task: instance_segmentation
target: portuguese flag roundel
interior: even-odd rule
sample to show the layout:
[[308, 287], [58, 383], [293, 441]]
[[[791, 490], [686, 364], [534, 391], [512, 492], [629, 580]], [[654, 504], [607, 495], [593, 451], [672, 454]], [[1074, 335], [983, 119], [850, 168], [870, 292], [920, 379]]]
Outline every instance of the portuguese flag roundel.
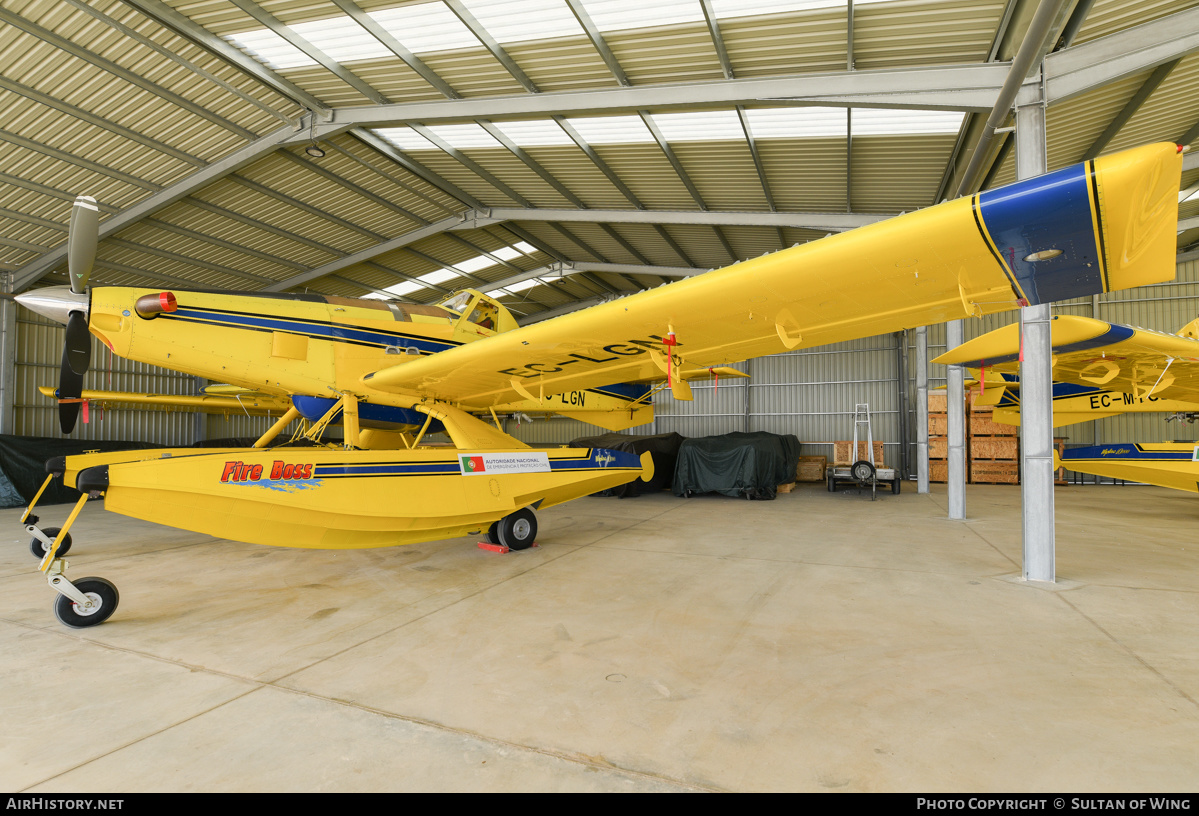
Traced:
[[461, 456], [462, 471], [466, 473], [481, 473], [485, 471], [485, 466], [483, 456]]

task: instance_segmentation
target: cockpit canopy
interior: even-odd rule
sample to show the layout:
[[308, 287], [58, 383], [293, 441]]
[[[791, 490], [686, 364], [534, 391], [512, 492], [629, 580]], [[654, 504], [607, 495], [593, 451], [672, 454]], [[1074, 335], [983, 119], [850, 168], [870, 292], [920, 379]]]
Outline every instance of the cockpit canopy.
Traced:
[[497, 332], [502, 332], [517, 328], [517, 323], [509, 311], [496, 300], [476, 290], [467, 289], [456, 293], [438, 305], [445, 309], [461, 316], [461, 319], [480, 328]]

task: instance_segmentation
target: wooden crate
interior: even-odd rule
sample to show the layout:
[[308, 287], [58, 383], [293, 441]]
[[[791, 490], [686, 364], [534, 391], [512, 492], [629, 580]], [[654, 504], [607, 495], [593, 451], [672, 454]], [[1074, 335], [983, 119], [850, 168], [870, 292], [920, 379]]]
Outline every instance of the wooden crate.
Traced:
[[993, 411], [989, 409], [970, 412], [967, 416], [967, 431], [969, 435], [992, 436], [1015, 436], [1018, 431], [1017, 426], [1007, 425], [994, 422], [992, 418]]
[[[866, 458], [867, 444], [865, 440], [859, 440], [857, 453], [858, 455], [851, 457], [851, 450], [853, 446], [853, 440], [845, 440], [841, 441], [834, 441], [834, 466], [847, 466]], [[873, 462], [876, 467], [884, 467], [883, 450], [883, 442], [874, 440], [874, 458]]]
[[970, 459], [991, 460], [1015, 460], [1019, 458], [1019, 451], [1018, 438], [1014, 436], [971, 436], [968, 440], [968, 448]]
[[947, 459], [947, 437], [942, 436], [938, 437], [934, 437], [930, 436], [928, 443], [929, 459]]
[[820, 456], [801, 456], [797, 465], [796, 482], [824, 482], [827, 463], [827, 456]]
[[947, 412], [947, 392], [941, 392], [937, 393], [928, 393], [928, 410], [930, 414], [937, 413], [943, 414]]
[[969, 474], [971, 483], [1014, 484], [1019, 484], [1019, 461], [1002, 461], [972, 460], [969, 464]]
[[795, 487], [795, 483], [783, 483], [785, 484], [778, 485], [776, 489], [776, 493], [789, 493], [793, 491]]
[[944, 459], [929, 459], [929, 481], [933, 483], [946, 483], [948, 478], [948, 462]]
[[947, 414], [930, 414], [928, 418], [928, 432], [930, 436], [946, 436], [948, 431]]

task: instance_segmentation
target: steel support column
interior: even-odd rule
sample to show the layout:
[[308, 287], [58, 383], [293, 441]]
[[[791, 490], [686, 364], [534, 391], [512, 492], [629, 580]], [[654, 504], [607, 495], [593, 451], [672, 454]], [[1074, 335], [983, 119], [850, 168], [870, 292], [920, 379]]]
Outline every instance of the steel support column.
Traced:
[[918, 493], [925, 494], [929, 493], [928, 406], [928, 356], [927, 327], [916, 328], [916, 423], [917, 445], [917, 485]]
[[[947, 435], [948, 477], [948, 518], [963, 521], [966, 517], [965, 485], [966, 481], [965, 416], [964, 369], [960, 366], [949, 366], [947, 374], [947, 404], [948, 424]], [[946, 350], [952, 350], [963, 343], [963, 321], [956, 320], [946, 323]]]
[[[17, 328], [17, 304], [9, 299], [0, 297], [0, 434], [15, 434], [15, 406], [16, 402], [15, 371]], [[8, 293], [12, 292], [12, 272], [0, 272], [0, 292]]]
[[[1048, 304], [1022, 308], [1022, 337], [1023, 359], [1020, 368], [1021, 395], [1023, 576], [1025, 580], [1053, 582], [1055, 578], [1053, 431], [1052, 424], [1052, 350], [1050, 332], [1051, 310]], [[1016, 179], [1021, 180], [1045, 173], [1047, 168], [1045, 109], [1043, 102], [1016, 108]]]

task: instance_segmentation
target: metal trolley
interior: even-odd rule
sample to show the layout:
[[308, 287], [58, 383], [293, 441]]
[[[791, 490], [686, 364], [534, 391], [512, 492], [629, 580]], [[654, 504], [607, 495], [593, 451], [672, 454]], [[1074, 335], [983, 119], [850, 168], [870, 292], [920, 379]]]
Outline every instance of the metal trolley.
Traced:
[[854, 420], [852, 456], [856, 457], [859, 447], [859, 430], [864, 425], [869, 459], [856, 461], [850, 466], [830, 466], [827, 471], [826, 481], [829, 492], [836, 492], [838, 485], [855, 485], [861, 488], [870, 487], [872, 502], [875, 498], [880, 483], [890, 483], [891, 494], [900, 494], [902, 480], [893, 468], [878, 467], [872, 462], [874, 449], [869, 408], [869, 404], [856, 404]]

